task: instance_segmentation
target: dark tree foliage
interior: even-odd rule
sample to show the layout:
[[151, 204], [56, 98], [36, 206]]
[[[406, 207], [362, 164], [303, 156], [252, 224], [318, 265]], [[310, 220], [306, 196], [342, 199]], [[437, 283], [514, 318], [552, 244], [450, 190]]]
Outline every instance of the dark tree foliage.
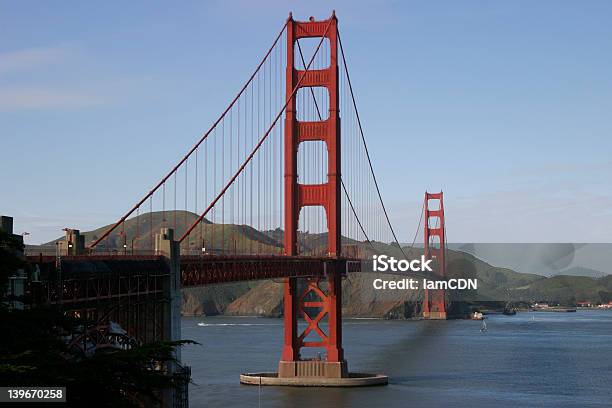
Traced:
[[8, 277], [17, 270], [25, 267], [25, 262], [15, 254], [23, 250], [24, 245], [16, 236], [9, 234], [0, 228], [0, 293], [4, 295]]
[[[173, 353], [177, 347], [191, 341], [159, 342], [135, 347], [129, 350], [107, 348], [88, 357], [78, 350], [69, 349], [63, 337], [83, 329], [84, 322], [68, 316], [56, 309], [35, 308], [23, 310], [8, 310], [4, 299], [0, 299], [0, 386], [67, 386], [68, 405], [76, 407], [106, 406], [111, 407], [132, 407], [154, 405], [159, 399], [161, 390], [174, 386], [174, 379], [162, 368], [174, 360]], [[14, 253], [21, 243], [5, 233], [0, 232], [0, 287], [4, 288], [9, 275], [17, 269], [24, 267], [24, 262]], [[0, 293], [5, 298], [4, 289]]]

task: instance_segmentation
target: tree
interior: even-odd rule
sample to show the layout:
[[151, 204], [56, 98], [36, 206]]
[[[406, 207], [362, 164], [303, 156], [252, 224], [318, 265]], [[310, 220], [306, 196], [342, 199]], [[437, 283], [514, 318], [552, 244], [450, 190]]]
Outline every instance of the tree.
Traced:
[[22, 241], [19, 238], [0, 229], [0, 293], [3, 301], [6, 294], [6, 287], [8, 282], [8, 278], [19, 269], [25, 268], [26, 264], [24, 260], [16, 254], [23, 251], [24, 246]]
[[[83, 354], [80, 350], [70, 349], [64, 339], [72, 334], [83, 330], [87, 323], [53, 308], [27, 308], [23, 310], [9, 310], [4, 301], [0, 298], [0, 386], [67, 386], [67, 402], [69, 406], [97, 406], [130, 407], [148, 405], [160, 399], [161, 390], [175, 386], [175, 379], [163, 368], [174, 361], [174, 349], [191, 341], [168, 342], [158, 342], [134, 347], [128, 350], [108, 348], [90, 355]], [[22, 243], [12, 236], [0, 230], [0, 286], [4, 288], [11, 273], [25, 266], [25, 262], [17, 255]], [[6, 297], [3, 289], [1, 297]]]

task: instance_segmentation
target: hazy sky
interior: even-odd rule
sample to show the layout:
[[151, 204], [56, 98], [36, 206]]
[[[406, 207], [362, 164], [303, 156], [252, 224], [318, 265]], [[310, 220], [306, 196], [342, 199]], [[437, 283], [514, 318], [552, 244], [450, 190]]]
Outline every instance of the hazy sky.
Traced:
[[1, 1], [0, 9], [0, 213], [14, 216], [16, 232], [31, 232], [26, 242], [37, 243], [57, 237], [65, 226], [87, 230], [113, 221], [154, 184], [205, 130], [247, 78], [292, 9], [297, 19], [326, 18], [335, 7], [374, 164], [400, 240], [411, 241], [418, 220], [424, 190], [444, 190], [449, 242], [611, 242], [612, 229], [612, 3], [608, 1], [389, 1], [369, 2], [343, 1], [227, 1], [202, 2], [81, 2]]

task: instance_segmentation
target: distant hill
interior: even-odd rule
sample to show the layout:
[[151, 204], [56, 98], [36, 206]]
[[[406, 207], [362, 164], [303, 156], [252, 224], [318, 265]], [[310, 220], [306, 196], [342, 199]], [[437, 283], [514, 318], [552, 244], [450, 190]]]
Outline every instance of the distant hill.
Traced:
[[[343, 282], [343, 313], [347, 316], [362, 317], [409, 318], [420, 314], [422, 292], [414, 291], [378, 291], [373, 289], [372, 283], [375, 278], [390, 279], [400, 279], [402, 276], [368, 272], [350, 275]], [[464, 296], [457, 292], [450, 294], [454, 301], [473, 302], [498, 302], [503, 305], [509, 298], [510, 291], [547, 278], [538, 275], [518, 273], [506, 268], [499, 268], [488, 264], [472, 255], [457, 251], [447, 251], [448, 264], [447, 271], [449, 276], [479, 278], [479, 292], [470, 296]], [[280, 282], [263, 281], [227, 305], [223, 314], [236, 315], [280, 316], [282, 312], [282, 286]], [[420, 257], [423, 253], [423, 248], [403, 247], [401, 251], [398, 246], [377, 242], [370, 244], [343, 238], [343, 244], [358, 246], [360, 252], [368, 259], [371, 254], [386, 254], [401, 259], [403, 250], [407, 257], [411, 259]], [[315, 253], [320, 252], [327, 244], [326, 234], [300, 234], [300, 239], [304, 248]], [[272, 233], [275, 239], [282, 239], [282, 231], [277, 230]]]
[[493, 265], [509, 268], [515, 271], [525, 273], [533, 273], [544, 276], [567, 275], [599, 277], [612, 273], [612, 243], [449, 243], [447, 248], [469, 253]]
[[[565, 270], [566, 274], [547, 278], [536, 274], [520, 273], [508, 268], [494, 266], [471, 253], [448, 249], [447, 254], [447, 276], [452, 277], [478, 278], [479, 286], [477, 293], [449, 292], [452, 300], [470, 303], [518, 301], [552, 301], [568, 305], [583, 300], [605, 302], [612, 298], [612, 276], [593, 269], [576, 267]], [[277, 316], [282, 314], [282, 284], [272, 281], [252, 281], [185, 289], [183, 293], [183, 312], [187, 314], [221, 314]], [[378, 273], [361, 273], [349, 276], [343, 283], [343, 311], [348, 316], [405, 318], [420, 313], [419, 291], [375, 291], [371, 284], [374, 278], [400, 279], [397, 275], [382, 275]], [[249, 252], [258, 247], [264, 252], [282, 253], [284, 230], [260, 231], [246, 225], [214, 224], [204, 219], [181, 248], [199, 250], [203, 245], [208, 251], [233, 250]], [[142, 214], [127, 220], [99, 244], [103, 248], [122, 248], [125, 241], [129, 249], [152, 249], [152, 237], [163, 227], [176, 228], [176, 236], [180, 237], [197, 218], [196, 214], [185, 211], [167, 211]], [[404, 252], [409, 260], [422, 256], [423, 248], [405, 246], [401, 249], [396, 245], [379, 242], [366, 243], [343, 237], [342, 242], [345, 252], [353, 251], [368, 260], [372, 254], [385, 254], [401, 259]], [[298, 238], [300, 252], [306, 254], [326, 253], [328, 234], [313, 234], [300, 231]], [[92, 231], [83, 232], [86, 245], [101, 236], [111, 225], [107, 225]], [[587, 274], [592, 276], [569, 276]]]
[[[121, 249], [125, 243], [128, 249], [141, 250], [153, 249], [155, 235], [164, 227], [174, 228], [176, 239], [180, 238], [189, 227], [198, 220], [198, 215], [192, 212], [179, 210], [175, 211], [155, 212], [142, 214], [128, 219], [114, 230], [111, 234], [96, 246], [100, 249]], [[202, 246], [210, 252], [226, 250], [246, 251], [255, 247], [260, 246], [261, 251], [275, 253], [281, 251], [282, 246], [279, 242], [267, 235], [249, 226], [229, 224], [214, 224], [204, 218], [182, 245], [182, 249], [201, 250]], [[113, 225], [110, 224], [91, 231], [80, 231], [85, 238], [85, 245], [87, 246], [104, 234]], [[59, 238], [44, 245], [48, 246], [64, 238]]]
[[578, 276], [558, 275], [534, 282], [526, 286], [513, 291], [512, 297], [517, 300], [528, 301], [545, 301], [569, 305], [574, 304], [580, 301], [589, 301], [597, 303], [606, 303], [612, 299], [612, 279], [610, 275], [600, 278], [595, 278], [583, 276]]
[[[574, 267], [563, 270], [560, 274], [548, 277], [532, 274], [520, 273], [504, 268], [491, 267], [485, 269], [479, 273], [479, 282], [483, 281], [483, 288], [480, 292], [481, 297], [488, 297], [492, 296], [499, 300], [504, 299], [516, 302], [520, 301], [527, 302], [541, 301], [552, 302], [567, 305], [572, 305], [579, 301], [589, 301], [597, 303], [606, 303], [612, 299], [612, 275], [608, 275], [600, 271], [582, 267]], [[467, 266], [462, 266], [458, 269], [465, 271]], [[449, 270], [453, 264], [449, 262]]]

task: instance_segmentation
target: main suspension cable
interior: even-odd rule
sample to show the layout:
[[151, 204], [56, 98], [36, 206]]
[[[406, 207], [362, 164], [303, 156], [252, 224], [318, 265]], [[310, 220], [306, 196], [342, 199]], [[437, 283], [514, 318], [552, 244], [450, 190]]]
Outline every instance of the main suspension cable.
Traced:
[[89, 248], [93, 248], [105, 238], [123, 222], [167, 181], [200, 145], [224, 118], [240, 97], [244, 92], [260, 70], [263, 65], [266, 61], [278, 42], [287, 27], [288, 21], [283, 26], [272, 45], [269, 49], [247, 81], [235, 97], [219, 117], [208, 130], [180, 161], [173, 167], [171, 171], [130, 210], [118, 221], [95, 241], [91, 244]]
[[423, 201], [422, 205], [421, 212], [419, 220], [413, 241], [410, 247], [411, 249], [414, 248], [416, 241], [420, 228], [423, 218], [425, 203], [425, 201]]

